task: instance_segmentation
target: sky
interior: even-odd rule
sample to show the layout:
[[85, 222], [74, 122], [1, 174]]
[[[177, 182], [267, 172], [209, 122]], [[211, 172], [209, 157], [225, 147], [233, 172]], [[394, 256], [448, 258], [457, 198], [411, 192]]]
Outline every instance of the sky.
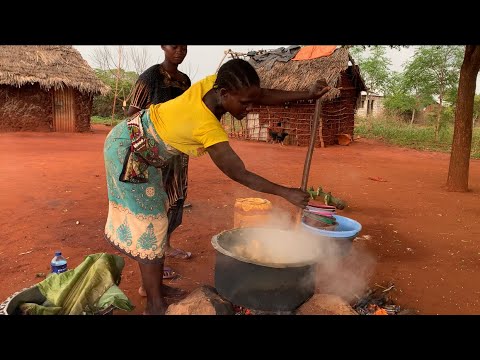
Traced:
[[[256, 45], [248, 46], [226, 45], [189, 45], [187, 55], [184, 61], [179, 67], [180, 70], [188, 75], [194, 83], [208, 75], [214, 74], [222, 61], [224, 55], [224, 51], [230, 49], [236, 52], [247, 52], [251, 50], [270, 49], [275, 49], [283, 46], [286, 47], [289, 45]], [[404, 63], [411, 58], [414, 52], [414, 46], [406, 48], [395, 49], [387, 48], [387, 55], [391, 61], [391, 70], [400, 72], [403, 68]], [[164, 54], [159, 44], [152, 46], [128, 46], [124, 49], [133, 48], [144, 48], [147, 50], [148, 62], [151, 65], [162, 62], [164, 58]], [[81, 54], [84, 59], [93, 67], [97, 67], [93, 55], [96, 48], [103, 48], [103, 46], [89, 46], [83, 45], [81, 46], [74, 46]], [[476, 93], [480, 94], [480, 77], [477, 77], [477, 82]], [[114, 46], [108, 46], [115, 54], [117, 51], [118, 47]], [[226, 58], [223, 62], [227, 61], [230, 58]]]
[[[199, 45], [189, 45], [188, 52], [184, 61], [179, 67], [180, 70], [188, 74], [191, 78], [193, 82], [197, 81], [208, 75], [214, 74], [224, 56], [224, 51], [230, 49], [236, 52], [247, 52], [251, 50], [273, 49], [290, 46], [288, 45], [256, 45], [248, 46], [226, 45], [203, 46]], [[395, 71], [400, 71], [404, 62], [413, 54], [413, 49], [409, 48], [400, 50], [389, 49], [388, 54], [392, 62], [392, 69]], [[151, 65], [162, 62], [164, 58], [164, 54], [159, 44], [154, 46], [138, 46], [139, 50], [144, 47], [147, 51]], [[104, 48], [101, 46], [83, 46], [74, 46], [81, 54], [84, 59], [93, 67], [96, 67], [93, 54], [96, 48]], [[117, 51], [117, 47], [113, 46], [108, 46], [115, 54]], [[133, 47], [129, 45], [126, 49]]]

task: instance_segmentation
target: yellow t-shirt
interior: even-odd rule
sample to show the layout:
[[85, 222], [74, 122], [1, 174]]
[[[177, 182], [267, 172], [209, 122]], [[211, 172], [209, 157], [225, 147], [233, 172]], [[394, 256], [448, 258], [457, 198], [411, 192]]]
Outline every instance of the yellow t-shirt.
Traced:
[[150, 106], [150, 118], [155, 128], [159, 135], [166, 143], [180, 151], [190, 156], [199, 156], [205, 153], [205, 148], [220, 142], [228, 141], [228, 136], [220, 122], [215, 116], [207, 107], [201, 98], [212, 88], [216, 79], [216, 75], [211, 75], [194, 84], [181, 95], [167, 102]]

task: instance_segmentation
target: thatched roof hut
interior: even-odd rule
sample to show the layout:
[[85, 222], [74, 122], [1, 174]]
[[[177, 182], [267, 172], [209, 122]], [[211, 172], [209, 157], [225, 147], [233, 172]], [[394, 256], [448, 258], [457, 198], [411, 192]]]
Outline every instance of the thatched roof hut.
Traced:
[[[361, 91], [366, 89], [364, 82], [356, 65], [349, 52], [347, 47], [340, 47], [336, 49], [328, 56], [299, 61], [291, 60], [300, 50], [300, 46], [292, 46], [288, 48], [283, 48], [257, 53], [249, 53], [250, 58], [249, 62], [254, 66], [261, 80], [261, 87], [285, 90], [308, 90], [319, 79], [324, 78], [332, 89], [323, 98], [320, 128], [321, 130], [316, 144], [335, 144], [339, 134], [348, 134], [353, 137], [355, 111]], [[260, 107], [251, 112], [247, 118], [247, 128], [243, 133], [247, 138], [265, 141], [269, 140], [268, 128], [277, 127], [284, 128], [288, 135], [285, 142], [294, 145], [304, 146], [308, 145], [315, 106], [315, 101], [306, 101], [275, 107]], [[281, 58], [282, 54], [287, 54], [286, 58]]]
[[330, 56], [317, 58], [310, 60], [282, 62], [277, 61], [270, 67], [266, 61], [258, 62], [251, 58], [250, 62], [255, 68], [261, 80], [262, 87], [293, 91], [292, 90], [300, 91], [307, 90], [320, 78], [324, 78], [333, 89], [323, 97], [327, 101], [339, 97], [341, 93], [337, 88], [341, 79], [341, 75], [352, 65], [352, 75], [353, 85], [361, 91], [365, 89], [365, 85], [360, 75], [359, 71], [350, 55], [347, 47], [342, 47], [335, 50]]
[[109, 87], [99, 80], [93, 70], [83, 58], [78, 51], [71, 46], [63, 46], [15, 45], [13, 46], [0, 46], [0, 129], [5, 131], [26, 130], [83, 131], [90, 130], [90, 119], [93, 95], [105, 94], [109, 91]]

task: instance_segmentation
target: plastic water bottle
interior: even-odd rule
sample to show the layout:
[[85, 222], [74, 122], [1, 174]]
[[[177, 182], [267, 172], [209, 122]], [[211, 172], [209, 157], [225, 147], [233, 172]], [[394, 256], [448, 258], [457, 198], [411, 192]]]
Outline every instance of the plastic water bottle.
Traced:
[[62, 256], [62, 252], [60, 251], [56, 251], [54, 256], [51, 261], [51, 272], [54, 273], [61, 273], [67, 271], [67, 262], [66, 258]]

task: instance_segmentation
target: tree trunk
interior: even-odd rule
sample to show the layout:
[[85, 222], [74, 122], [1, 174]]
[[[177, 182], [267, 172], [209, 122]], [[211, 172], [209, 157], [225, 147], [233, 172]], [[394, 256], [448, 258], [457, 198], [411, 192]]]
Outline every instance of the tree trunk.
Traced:
[[366, 98], [365, 100], [367, 108], [366, 109], [366, 117], [368, 118], [370, 114], [369, 97], [369, 92], [367, 89], [366, 94]]
[[415, 116], [415, 109], [413, 109], [412, 113], [411, 122], [410, 120], [410, 125], [414, 125], [413, 124]]
[[472, 124], [474, 100], [477, 75], [480, 69], [480, 45], [467, 45], [465, 51], [464, 60], [461, 67], [456, 107], [454, 133], [453, 138], [449, 168], [447, 180], [447, 191], [468, 192], [468, 183], [472, 136]]
[[437, 115], [435, 127], [435, 141], [437, 142], [439, 139], [439, 132], [441, 120], [442, 108], [443, 110], [442, 94], [440, 94], [439, 99], [439, 106], [437, 111]]

